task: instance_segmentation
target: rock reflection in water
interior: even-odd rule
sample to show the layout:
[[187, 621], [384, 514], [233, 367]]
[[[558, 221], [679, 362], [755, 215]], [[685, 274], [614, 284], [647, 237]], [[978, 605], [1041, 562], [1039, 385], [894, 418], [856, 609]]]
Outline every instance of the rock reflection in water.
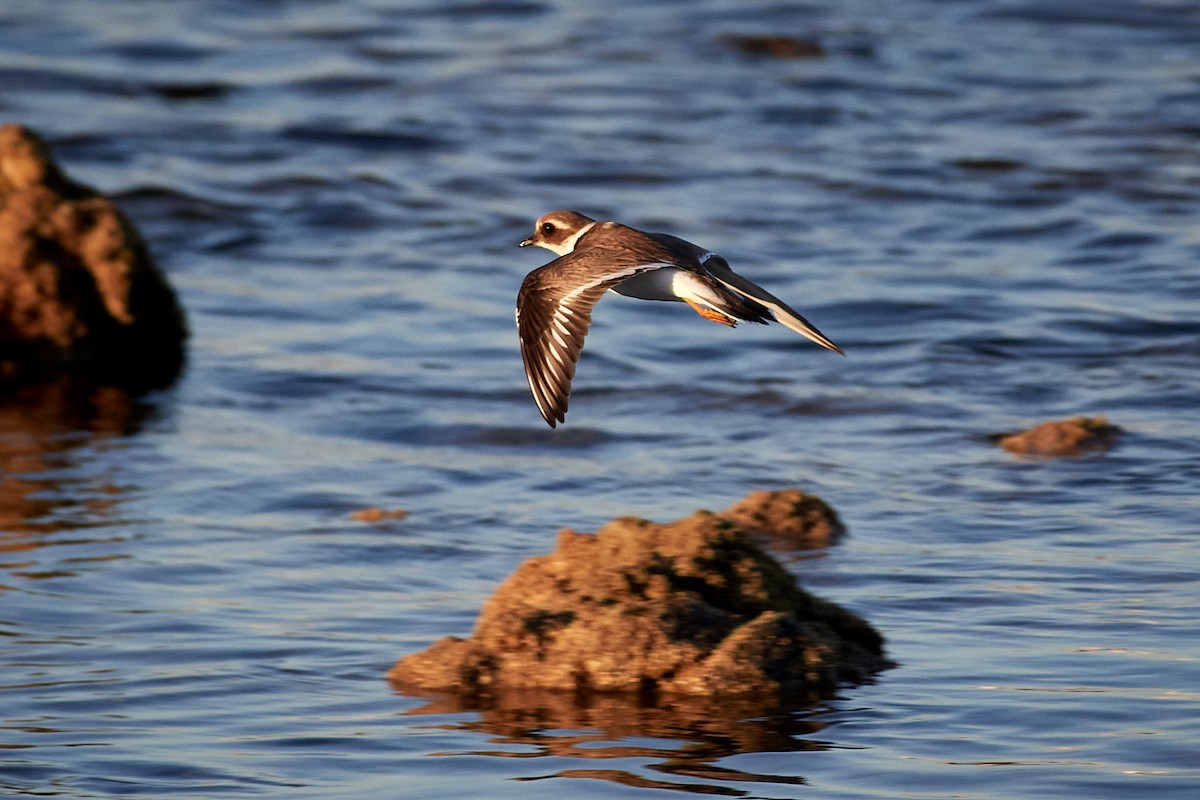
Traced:
[[90, 481], [81, 479], [74, 468], [81, 448], [113, 440], [136, 431], [151, 408], [125, 389], [62, 377], [49, 382], [8, 388], [0, 398], [0, 553], [37, 548], [42, 544], [28, 534], [51, 532], [78, 525], [79, 514], [62, 514], [71, 506], [82, 506], [90, 517], [107, 517], [116, 503], [121, 489], [100, 478]]
[[[473, 713], [473, 718], [446, 727], [450, 729], [488, 735], [496, 745], [532, 747], [533, 751], [496, 749], [440, 755], [494, 756], [504, 758], [535, 758], [546, 756], [586, 760], [637, 759], [647, 761], [637, 772], [619, 768], [569, 768], [542, 775], [531, 775], [521, 780], [540, 780], [548, 778], [587, 778], [612, 781], [623, 785], [727, 796], [744, 796], [746, 792], [718, 781], [802, 785], [805, 779], [797, 775], [758, 774], [719, 766], [715, 762], [735, 755], [825, 750], [831, 745], [811, 737], [827, 726], [820, 716], [823, 706], [815, 704], [806, 709], [788, 711], [750, 700], [669, 697], [648, 705], [623, 695], [592, 695], [582, 700], [569, 693], [521, 691], [505, 693], [482, 704], [446, 696], [408, 712], [413, 715]], [[671, 781], [670, 776], [705, 782], [701, 783]]]

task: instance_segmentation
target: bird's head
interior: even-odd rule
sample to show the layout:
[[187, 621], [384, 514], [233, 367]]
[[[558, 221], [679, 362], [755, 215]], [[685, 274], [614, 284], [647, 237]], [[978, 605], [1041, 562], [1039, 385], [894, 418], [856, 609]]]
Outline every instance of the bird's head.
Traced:
[[549, 250], [559, 256], [572, 252], [578, 239], [596, 222], [588, 217], [573, 211], [560, 210], [545, 214], [537, 220], [533, 235], [518, 244], [522, 247], [533, 245]]

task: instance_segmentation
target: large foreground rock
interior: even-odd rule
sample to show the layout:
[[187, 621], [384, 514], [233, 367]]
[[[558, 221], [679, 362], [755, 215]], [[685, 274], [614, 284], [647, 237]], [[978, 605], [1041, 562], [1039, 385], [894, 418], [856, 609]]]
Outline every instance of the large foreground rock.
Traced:
[[182, 368], [186, 325], [174, 293], [152, 262], [140, 235], [113, 204], [93, 189], [69, 180], [54, 163], [44, 142], [31, 131], [19, 125], [0, 126], [0, 381], [28, 380], [65, 372], [86, 373], [99, 379], [150, 385], [168, 384]]
[[[865, 621], [830, 602], [812, 596], [731, 517], [699, 511], [688, 518], [664, 525], [630, 517], [614, 520], [592, 535], [563, 530], [554, 553], [526, 560], [486, 604], [470, 639], [446, 637], [422, 652], [403, 658], [388, 675], [400, 688], [448, 691], [468, 695], [529, 688], [664, 695], [784, 696], [826, 691], [840, 682], [857, 682], [888, 666], [881, 637]], [[770, 492], [759, 496], [761, 509], [789, 507]], [[763, 522], [771, 516], [766, 509], [756, 516], [744, 500], [736, 514]]]

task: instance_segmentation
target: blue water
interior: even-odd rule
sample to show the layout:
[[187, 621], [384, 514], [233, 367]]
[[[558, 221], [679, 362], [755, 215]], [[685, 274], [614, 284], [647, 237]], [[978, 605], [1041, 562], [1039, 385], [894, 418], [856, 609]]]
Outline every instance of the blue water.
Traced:
[[[679, 797], [681, 793], [773, 798], [1194, 798], [1200, 776], [1200, 130], [1200, 4], [1189, 2], [645, 2], [123, 2], [8, 0], [0, 8], [0, 118], [40, 130], [71, 175], [114, 195], [143, 232], [190, 315], [189, 368], [175, 387], [147, 397], [49, 386], [0, 402], [0, 786], [4, 794], [75, 797]], [[644, 710], [612, 700], [585, 709], [540, 696], [482, 709], [396, 693], [383, 677], [391, 663], [446, 634], [468, 635], [480, 605], [524, 558], [550, 551], [558, 528], [592, 529], [621, 514], [666, 520], [730, 504], [754, 489], [805, 488], [836, 507], [851, 535], [829, 551], [783, 555], [807, 588], [857, 611], [882, 631], [899, 666], [814, 708], [714, 714], [682, 703]], [[566, 425], [551, 432], [524, 387], [511, 310], [520, 279], [549, 255], [515, 248], [539, 214], [558, 207], [673, 233], [709, 246], [800, 310], [848, 352], [839, 359], [778, 326], [721, 329], [686, 309], [611, 297], [598, 305]], [[1103, 414], [1126, 431], [1113, 451], [1057, 461], [1012, 457], [986, 436], [1076, 414]], [[764, 32], [820, 39], [824, 59], [776, 59], [739, 53], [727, 37]], [[407, 519], [371, 525], [350, 516], [367, 506], [408, 510]]]

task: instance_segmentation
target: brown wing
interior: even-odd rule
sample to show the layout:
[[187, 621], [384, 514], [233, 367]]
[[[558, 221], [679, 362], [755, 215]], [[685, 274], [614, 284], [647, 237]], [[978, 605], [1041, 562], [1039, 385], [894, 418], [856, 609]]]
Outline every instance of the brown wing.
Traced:
[[608, 289], [633, 275], [660, 267], [661, 264], [633, 263], [628, 255], [618, 251], [590, 248], [565, 255], [528, 274], [518, 292], [516, 319], [523, 361], [530, 390], [541, 414], [552, 428], [564, 420], [575, 370], [591, 320], [591, 310]]

